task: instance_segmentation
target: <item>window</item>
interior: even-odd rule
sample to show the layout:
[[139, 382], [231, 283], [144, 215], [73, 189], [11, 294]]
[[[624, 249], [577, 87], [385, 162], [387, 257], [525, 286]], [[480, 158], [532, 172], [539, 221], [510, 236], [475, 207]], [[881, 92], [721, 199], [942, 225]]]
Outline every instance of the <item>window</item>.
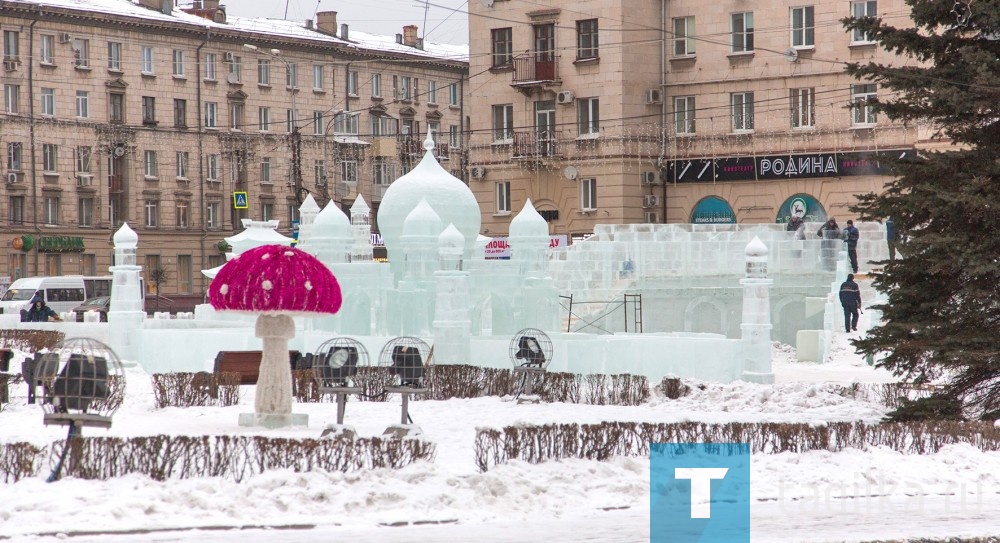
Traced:
[[272, 184], [272, 178], [271, 174], [272, 170], [272, 159], [269, 157], [264, 157], [261, 159], [260, 172], [260, 177], [261, 183], [266, 184]]
[[313, 90], [319, 90], [324, 88], [324, 69], [323, 65], [313, 65]]
[[791, 128], [797, 128], [814, 127], [815, 92], [814, 88], [789, 89], [790, 98]]
[[268, 221], [274, 219], [274, 203], [271, 201], [261, 201], [261, 221]]
[[297, 64], [290, 63], [286, 65], [286, 86], [292, 89], [297, 88]]
[[359, 132], [359, 113], [342, 112], [335, 115], [334, 120], [334, 130], [335, 134], [344, 134], [356, 136]]
[[814, 37], [815, 27], [813, 6], [791, 8], [790, 12], [791, 22], [791, 45], [794, 47], [810, 47], [814, 46]]
[[452, 148], [459, 148], [459, 125], [449, 125], [449, 146]]
[[113, 71], [121, 71], [122, 49], [122, 44], [119, 42], [108, 42], [108, 70]]
[[76, 91], [76, 117], [85, 118], [89, 117], [89, 93], [86, 91]]
[[205, 109], [204, 124], [206, 128], [216, 128], [218, 121], [218, 104], [214, 102], [205, 102]]
[[851, 94], [853, 118], [852, 120], [854, 125], [874, 125], [877, 121], [876, 115], [873, 104], [868, 101], [877, 97], [877, 88], [875, 84], [855, 84], [851, 86]]
[[258, 117], [259, 131], [265, 132], [270, 130], [270, 107], [259, 107], [258, 112]]
[[155, 104], [155, 97], [147, 96], [142, 96], [142, 120], [143, 124], [152, 125], [156, 125]]
[[59, 197], [53, 196], [46, 196], [44, 199], [44, 225], [58, 225], [60, 213], [59, 214], [60, 201]]
[[241, 74], [242, 73], [241, 66], [241, 57], [232, 55], [228, 62], [228, 83], [239, 83], [242, 81]]
[[598, 58], [598, 47], [599, 43], [598, 32], [598, 19], [589, 19], [585, 20], [577, 21], [576, 25], [577, 29], [577, 60]]
[[79, 174], [90, 174], [92, 166], [92, 148], [89, 146], [80, 146], [76, 148], [76, 172]]
[[263, 85], [270, 86], [270, 61], [265, 59], [258, 59], [258, 84]]
[[121, 214], [122, 203], [120, 199], [116, 198], [108, 198], [108, 219], [111, 225], [121, 225], [123, 221]]
[[673, 23], [674, 34], [673, 41], [674, 44], [673, 51], [674, 56], [685, 56], [695, 54], [695, 42], [693, 38], [695, 30], [695, 19], [693, 15], [688, 17], [674, 18]]
[[407, 101], [412, 99], [412, 78], [408, 76], [402, 76], [400, 79], [400, 85], [398, 94], [397, 98], [402, 100]]
[[155, 178], [158, 176], [157, 155], [156, 151], [150, 150], [146, 150], [144, 153], [144, 170], [146, 178]]
[[212, 53], [205, 53], [205, 74], [204, 79], [212, 81], [216, 80], [217, 76], [217, 59], [216, 54]]
[[492, 62], [492, 67], [506, 67], [512, 64], [513, 55], [512, 28], [507, 26], [506, 28], [491, 29], [491, 40]]
[[178, 290], [182, 293], [192, 293], [192, 272], [193, 268], [191, 255], [177, 255], [177, 272]]
[[19, 60], [19, 32], [15, 31], [5, 30], [3, 33], [3, 48], [4, 60]]
[[[876, 0], [865, 0], [861, 1], [852, 2], [851, 6], [852, 10], [852, 16], [856, 18], [873, 17], [877, 16], [877, 4]], [[859, 29], [853, 29], [852, 43], [873, 43], [872, 37]]]
[[345, 160], [341, 162], [341, 181], [345, 183], [356, 183], [358, 180], [358, 165], [357, 161], [351, 160]]
[[174, 99], [174, 123], [175, 127], [185, 128], [187, 127], [186, 118], [186, 100], [182, 99]]
[[384, 186], [391, 184], [395, 177], [395, 165], [388, 161], [388, 159], [384, 157], [374, 157], [373, 176], [374, 184]]
[[89, 276], [93, 276], [97, 275], [96, 270], [96, 254], [80, 254], [80, 275]]
[[141, 50], [141, 61], [140, 70], [142, 74], [150, 75], [154, 73], [154, 53], [152, 47], [144, 46]]
[[581, 179], [580, 186], [580, 194], [581, 210], [589, 211], [597, 209], [597, 183], [596, 178]]
[[79, 199], [78, 206], [78, 222], [80, 226], [88, 227], [93, 226], [94, 210], [94, 199], [89, 197], [83, 197]]
[[185, 77], [184, 50], [173, 50], [172, 75], [178, 77]]
[[27, 254], [19, 254], [11, 253], [9, 256], [9, 274], [14, 280], [28, 276], [27, 275]]
[[314, 179], [317, 186], [325, 185], [327, 180], [327, 176], [325, 166], [325, 160], [320, 159], [314, 161]]
[[84, 39], [74, 38], [71, 42], [71, 46], [74, 59], [74, 66], [77, 68], [89, 68], [89, 40]]
[[176, 177], [181, 180], [185, 180], [188, 178], [189, 164], [189, 152], [185, 151], [178, 151], [176, 154]]
[[144, 265], [145, 275], [145, 283], [147, 291], [152, 293], [155, 283], [152, 279], [152, 271], [161, 269], [161, 260], [159, 255], [146, 255]]
[[731, 14], [731, 44], [733, 53], [750, 52], [754, 51], [754, 37], [753, 12], [740, 12]]
[[159, 201], [154, 199], [145, 200], [144, 206], [145, 210], [145, 226], [150, 228], [157, 227], [159, 223], [158, 209], [159, 207]]
[[459, 97], [458, 86], [455, 82], [449, 85], [449, 105], [457, 106], [459, 102]]
[[320, 111], [314, 111], [313, 115], [314, 135], [322, 135], [325, 133], [324, 116], [324, 112]]
[[22, 170], [22, 158], [23, 144], [19, 142], [12, 142], [7, 144], [7, 170], [19, 171]]
[[177, 228], [185, 229], [189, 227], [189, 213], [190, 205], [188, 201], [182, 200], [176, 201], [176, 214], [175, 223]]
[[684, 96], [682, 97], [675, 97], [673, 102], [674, 106], [674, 116], [675, 132], [678, 134], [692, 134], [696, 132], [695, 96]]
[[40, 60], [41, 64], [48, 65], [52, 65], [54, 62], [55, 36], [51, 35], [41, 35]]
[[205, 226], [208, 228], [216, 228], [220, 226], [219, 222], [220, 216], [220, 204], [216, 202], [210, 202], [206, 204], [205, 221]]
[[24, 223], [24, 214], [25, 196], [11, 196], [9, 199], [9, 213], [8, 217], [11, 224], [19, 225]]
[[502, 105], [493, 105], [493, 128], [495, 141], [505, 141], [513, 139], [513, 130], [514, 126], [513, 117], [513, 104], [506, 104]]
[[55, 102], [54, 89], [50, 88], [41, 88], [41, 112], [43, 116], [55, 116]]
[[752, 92], [745, 92], [741, 93], [731, 93], [731, 100], [732, 129], [735, 131], [752, 131], [754, 128], [754, 114], [753, 110], [754, 102], [754, 96]]
[[125, 99], [124, 94], [118, 93], [109, 93], [109, 103], [108, 108], [109, 118], [109, 122], [116, 123], [123, 123], [124, 121], [125, 105], [124, 107]]
[[381, 97], [381, 73], [372, 74], [371, 87], [372, 85], [372, 97]]
[[58, 172], [58, 146], [55, 144], [43, 144], [42, 148], [43, 152], [43, 172], [49, 174]]
[[287, 130], [290, 134], [297, 126], [297, 112], [292, 109], [286, 109], [287, 126]]
[[496, 183], [496, 213], [510, 213], [511, 209], [510, 194], [511, 183], [508, 181], [505, 181]]
[[384, 116], [372, 116], [372, 135], [377, 137], [380, 136], [391, 136], [396, 134], [397, 130], [397, 124], [396, 119]]
[[244, 125], [244, 112], [245, 108], [243, 102], [234, 102], [229, 103], [230, 123], [230, 129], [235, 130], [242, 130]]
[[219, 155], [212, 154], [207, 156], [206, 165], [206, 178], [208, 181], [217, 182], [219, 179]]
[[429, 79], [428, 84], [428, 92], [427, 90], [428, 98], [428, 103], [433, 104], [437, 104], [437, 82]]
[[[45, 255], [45, 274], [49, 276], [57, 276], [62, 274], [62, 255], [57, 253], [49, 253]], [[79, 300], [83, 299], [81, 290], [76, 290], [80, 295]], [[51, 290], [50, 293], [60, 297], [62, 293], [57, 294]], [[60, 290], [68, 290], [73, 291], [70, 289], [57, 289]]]
[[354, 96], [358, 95], [358, 71], [351, 71], [347, 73], [347, 91], [349, 95]]
[[6, 84], [4, 86], [4, 94], [5, 112], [15, 114], [19, 113], [19, 93], [20, 85]]
[[599, 98], [584, 98], [577, 101], [578, 109], [578, 127], [580, 135], [599, 134]]

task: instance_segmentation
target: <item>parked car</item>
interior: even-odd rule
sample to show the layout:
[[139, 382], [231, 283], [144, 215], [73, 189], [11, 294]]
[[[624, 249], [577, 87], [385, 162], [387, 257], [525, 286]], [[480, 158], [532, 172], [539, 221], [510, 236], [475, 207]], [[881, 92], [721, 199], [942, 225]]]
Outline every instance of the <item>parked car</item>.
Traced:
[[95, 311], [99, 313], [101, 322], [107, 322], [108, 318], [108, 313], [110, 305], [110, 296], [99, 296], [87, 300], [82, 304], [70, 310], [76, 315], [75, 321], [80, 322], [84, 322], [84, 313]]

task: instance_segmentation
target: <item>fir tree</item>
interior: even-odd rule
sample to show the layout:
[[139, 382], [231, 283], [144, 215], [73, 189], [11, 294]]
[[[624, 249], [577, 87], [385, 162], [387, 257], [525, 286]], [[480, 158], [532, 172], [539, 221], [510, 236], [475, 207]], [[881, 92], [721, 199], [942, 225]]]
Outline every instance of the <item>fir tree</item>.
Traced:
[[865, 220], [883, 220], [891, 216], [900, 232], [909, 237], [901, 249], [902, 258], [888, 264], [875, 281], [876, 287], [888, 294], [888, 302], [880, 307], [885, 322], [853, 345], [861, 352], [881, 358], [878, 365], [917, 385], [940, 379], [945, 385], [943, 395], [960, 401], [968, 415], [978, 416], [1000, 410], [1000, 0], [974, 1], [908, 0], [914, 26], [897, 28], [876, 17], [844, 19], [845, 28], [866, 33], [884, 49], [906, 61], [888, 65], [875, 62], [848, 65], [847, 71], [861, 82], [878, 84], [878, 98], [870, 103], [879, 114], [907, 124], [930, 127], [946, 149], [939, 151], [919, 151], [916, 156], [895, 163], [895, 177], [880, 194], [859, 195], [859, 203], [851, 208]]

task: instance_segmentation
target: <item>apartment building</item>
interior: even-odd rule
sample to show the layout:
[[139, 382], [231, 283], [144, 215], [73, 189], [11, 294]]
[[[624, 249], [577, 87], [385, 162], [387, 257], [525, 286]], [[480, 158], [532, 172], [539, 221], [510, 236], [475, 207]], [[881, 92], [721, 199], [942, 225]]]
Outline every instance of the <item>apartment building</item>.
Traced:
[[224, 262], [224, 238], [242, 230], [241, 219], [280, 220], [280, 231], [292, 234], [301, 200], [311, 193], [321, 206], [332, 200], [348, 209], [359, 194], [376, 210], [385, 188], [423, 156], [422, 138], [433, 130], [442, 162], [461, 174], [462, 82], [467, 75], [466, 48], [421, 42], [415, 26], [404, 27], [398, 36], [374, 36], [337, 24], [336, 12], [318, 12], [315, 23], [228, 17], [216, 0], [199, 0], [181, 10], [170, 0], [108, 0], [89, 6], [72, 1], [0, 1], [0, 31], [2, 35], [4, 108], [0, 117], [0, 146], [4, 153], [0, 218], [4, 231], [0, 276], [103, 274], [112, 263], [111, 234], [125, 221], [140, 235], [139, 260], [147, 273], [164, 270], [163, 295], [204, 293], [208, 281], [199, 272]]
[[905, 25], [910, 8], [901, 0], [787, 2], [730, 0], [707, 9], [697, 0], [660, 1], [584, 0], [570, 4], [552, 2], [550, 8], [524, 0], [470, 2], [470, 183], [482, 203], [484, 229], [503, 235], [515, 213], [529, 197], [550, 223], [552, 234], [586, 235], [598, 223], [784, 223], [792, 213], [817, 222], [831, 216], [847, 217], [855, 194], [880, 191], [888, 178], [880, 157], [910, 152], [930, 134], [925, 128], [892, 123], [872, 111], [865, 100], [880, 93], [876, 84], [854, 80], [843, 72], [846, 62], [900, 62], [863, 35], [845, 32], [839, 20], [852, 15], [875, 15]]

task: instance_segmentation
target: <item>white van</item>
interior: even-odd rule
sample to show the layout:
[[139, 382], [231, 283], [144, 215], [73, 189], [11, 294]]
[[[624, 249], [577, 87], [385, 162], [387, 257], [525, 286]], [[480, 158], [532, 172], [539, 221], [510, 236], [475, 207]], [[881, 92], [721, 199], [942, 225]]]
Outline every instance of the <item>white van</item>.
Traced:
[[58, 277], [36, 277], [24, 278], [14, 281], [0, 300], [0, 307], [3, 313], [19, 315], [22, 309], [26, 310], [30, 308], [30, 301], [37, 293], [43, 295], [46, 303], [52, 310], [58, 313], [67, 312], [83, 303], [87, 295], [83, 276], [60, 276]]

